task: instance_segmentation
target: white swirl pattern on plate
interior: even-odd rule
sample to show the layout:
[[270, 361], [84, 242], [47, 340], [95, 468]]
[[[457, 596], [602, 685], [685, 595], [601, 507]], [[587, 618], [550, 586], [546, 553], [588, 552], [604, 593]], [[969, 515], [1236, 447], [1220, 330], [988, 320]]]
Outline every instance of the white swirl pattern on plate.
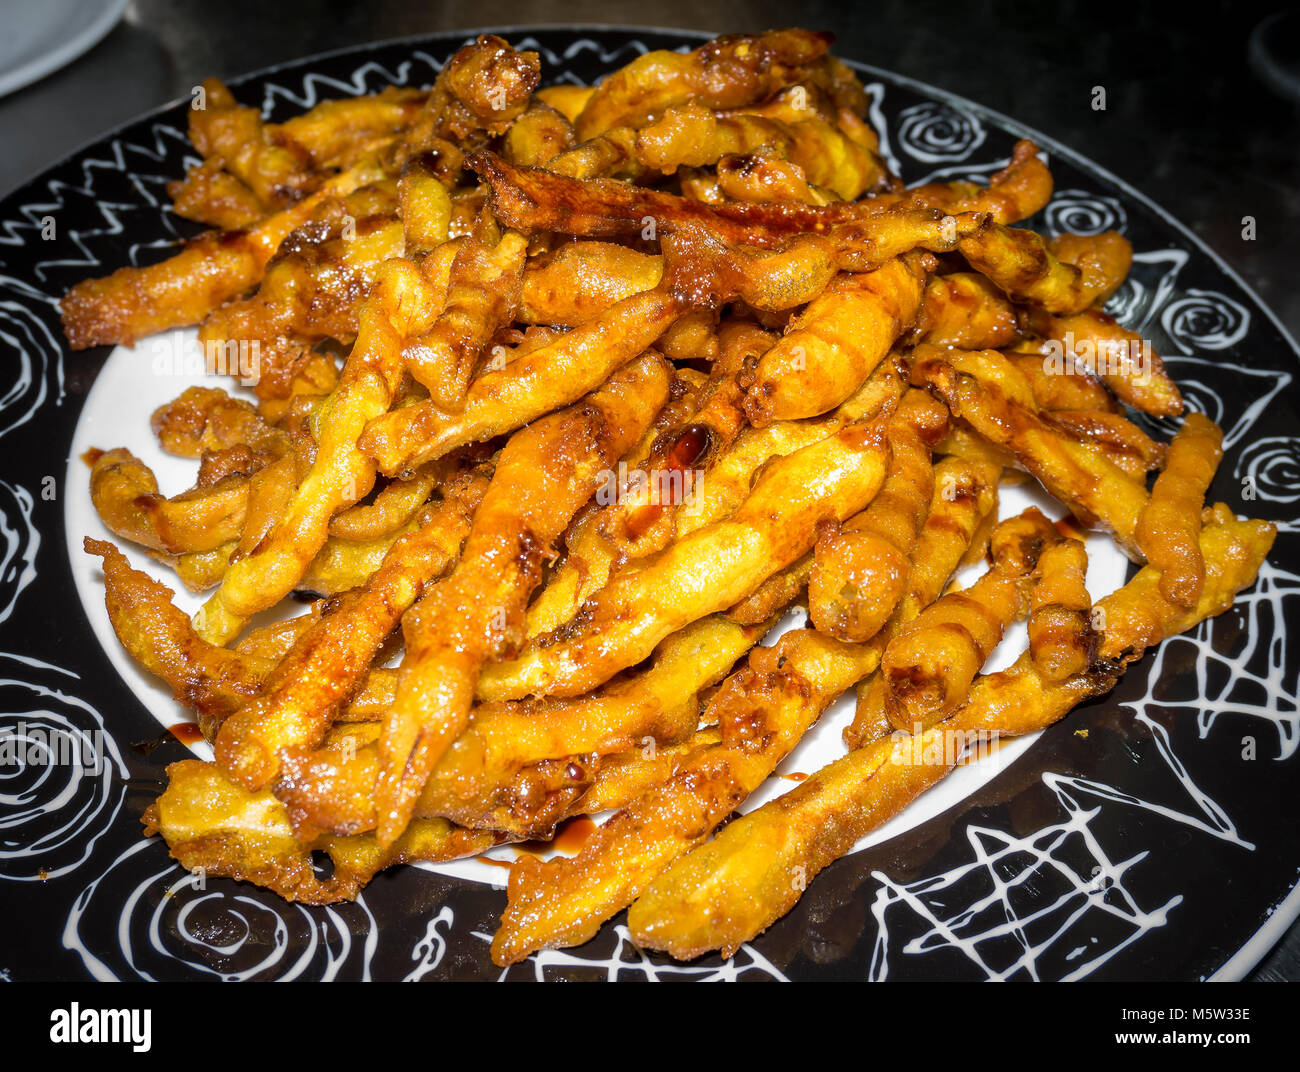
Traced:
[[40, 546], [40, 535], [32, 521], [33, 500], [30, 491], [0, 480], [0, 623], [9, 618], [21, 593], [36, 577], [35, 559]]
[[[379, 929], [363, 897], [338, 906], [309, 906], [291, 903], [265, 891], [223, 882], [221, 889], [210, 888], [172, 861], [157, 838], [132, 843], [78, 897], [64, 925], [63, 945], [77, 953], [92, 976], [99, 981], [156, 981], [163, 966], [171, 978], [274, 981], [315, 980], [328, 982], [350, 977], [369, 982]], [[87, 937], [82, 931], [101, 914], [119, 911], [115, 949]]]
[[1244, 487], [1261, 499], [1278, 502], [1300, 502], [1300, 441], [1293, 437], [1266, 437], [1253, 442], [1244, 448], [1236, 463], [1235, 474]]
[[1055, 192], [1049, 204], [1044, 211], [1044, 228], [1052, 237], [1067, 233], [1094, 235], [1111, 230], [1123, 232], [1127, 226], [1127, 215], [1122, 205], [1116, 198], [1076, 189]]
[[1234, 300], [1218, 292], [1189, 288], [1183, 296], [1165, 306], [1161, 314], [1161, 324], [1166, 334], [1179, 346], [1185, 349], [1221, 351], [1234, 347], [1244, 339], [1250, 327], [1251, 317], [1250, 311]]
[[976, 117], [963, 110], [941, 102], [923, 102], [900, 111], [894, 138], [897, 146], [915, 159], [929, 163], [964, 160], [984, 142], [986, 135], [982, 122]]
[[[1082, 795], [1100, 796], [1111, 806], [1136, 803], [1117, 790], [1051, 774], [1045, 776], [1067, 818], [1019, 838], [972, 827], [977, 859], [964, 869], [901, 886], [884, 876], [875, 909], [880, 924], [872, 975], [886, 977], [891, 954], [887, 918], [902, 903], [931, 914], [932, 931], [907, 947], [911, 952], [946, 945], [960, 949], [990, 977], [1033, 971], [1047, 948], [1060, 944], [1077, 912], [1105, 908], [1090, 892], [1099, 875], [1122, 888], [1122, 878], [1145, 854], [1114, 864], [1089, 837], [1088, 820], [1102, 805], [1087, 810], [1077, 802]], [[248, 977], [250, 971], [292, 977], [337, 976], [344, 962], [360, 963], [360, 975], [367, 976], [377, 937], [373, 916], [361, 905], [362, 918], [349, 923], [334, 909], [308, 911], [273, 899], [284, 915], [271, 931], [287, 944], [271, 946], [281, 957], [224, 969], [212, 963], [246, 948], [234, 935], [196, 929], [198, 918], [218, 907], [236, 929], [268, 906], [257, 898], [178, 899], [185, 908], [170, 914], [157, 907], [144, 924], [137, 914], [151, 897], [169, 903], [193, 885], [153, 842], [140, 841], [127, 849], [79, 897], [65, 924], [64, 944], [77, 950], [95, 978], [146, 978], [133, 945], [147, 935], [149, 955], [201, 975]], [[96, 173], [128, 174], [143, 203], [155, 207], [165, 229], [178, 233], [161, 200], [163, 185], [174, 175], [154, 173], [168, 143], [184, 146], [185, 134], [170, 124], [153, 123], [153, 146], [111, 138], [102, 154], [82, 157], [80, 187], [47, 181], [48, 198], [19, 206], [19, 218], [0, 222], [0, 247], [31, 244], [43, 216], [58, 213], [69, 197], [95, 203], [103, 223], [69, 235], [83, 256], [36, 264], [38, 280], [53, 266], [83, 266], [90, 275], [107, 267], [92, 249], [97, 239], [122, 233], [121, 211], [137, 206], [115, 204], [96, 195]], [[1052, 851], [1069, 840], [1089, 844], [1098, 874], [1075, 874], [1065, 899], [1043, 904], [1036, 918], [1065, 912], [1049, 943], [1027, 943], [1015, 966], [982, 961], [977, 917], [991, 906], [1005, 904], [1010, 885], [954, 903], [951, 895], [968, 875], [994, 875], [992, 864], [1023, 850], [1057, 873]], [[1250, 331], [1250, 312], [1223, 294], [1178, 288], [1177, 276], [1189, 257], [1181, 248], [1136, 252], [1134, 278], [1112, 299], [1109, 309], [1134, 331], [1159, 322], [1179, 347], [1197, 350], [1231, 350]], [[12, 277], [0, 276], [0, 340], [18, 353], [17, 371], [0, 388], [0, 436], [63, 397], [63, 346], [49, 327], [55, 297]], [[887, 88], [878, 80], [867, 86], [871, 117], [881, 126], [881, 153], [893, 170], [907, 173], [906, 160], [932, 167], [928, 179], [991, 174], [1006, 163], [970, 160], [986, 138], [981, 119], [941, 101], [904, 108], [895, 132], [882, 127]], [[780, 979], [782, 974], [751, 946], [720, 969], [652, 963], [631, 944], [626, 928], [618, 926], [614, 957], [593, 962], [578, 951], [552, 951], [532, 958], [533, 973], [595, 965], [614, 977], [627, 971], [647, 977], [731, 978], [755, 970]], [[378, 87], [369, 80], [428, 83], [442, 61], [416, 49], [408, 60], [391, 69], [366, 61], [343, 80], [305, 72], [298, 86], [264, 78], [266, 108], [310, 106], [323, 96], [360, 94]], [[1125, 225], [1124, 205], [1105, 195], [1072, 190], [1059, 192], [1045, 215], [1049, 230], [1097, 231]], [[1101, 949], [1082, 944], [1064, 954], [1075, 976], [1089, 973], [1153, 927], [1162, 926], [1178, 898], [1145, 909], [1121, 895], [1117, 917], [1127, 931]], [[1296, 439], [1271, 437], [1249, 447], [1239, 464], [1258, 480], [1264, 498], [1295, 501]], [[1276, 676], [1286, 665], [1286, 635], [1279, 618], [1269, 641], [1270, 674], [1256, 682], [1266, 699], [1251, 712], [1276, 724], [1283, 753], [1294, 751], [1297, 733], [1293, 686], [1282, 691]], [[529, 38], [518, 44], [539, 49], [552, 70], [587, 51], [611, 64], [648, 50], [639, 40], [612, 49], [584, 37], [558, 53]], [[447, 909], [435, 915], [413, 953], [414, 977], [429, 973], [441, 962], [455, 922]], [[1189, 393], [1192, 406], [1229, 417], [1208, 362], [1174, 355], [1171, 359], [1201, 373]], [[116, 951], [84, 943], [81, 933], [91, 914], [119, 911]], [[1271, 391], [1225, 427], [1227, 446], [1239, 442], [1290, 376], [1274, 372]], [[71, 814], [87, 853], [121, 806], [120, 793], [115, 806]], [[1257, 590], [1242, 599], [1263, 605], [1295, 590], [1295, 577], [1266, 565]], [[1207, 731], [1223, 698], [1209, 696], [1205, 675], [1199, 672], [1184, 706], [1199, 710]], [[1225, 814], [1213, 818], [1215, 803], [1192, 788], [1187, 788], [1203, 826], [1223, 838], [1232, 828]], [[104, 882], [144, 866], [126, 898], [98, 899]], [[1023, 919], [1006, 918], [1000, 931], [1023, 940]], [[925, 896], [942, 888], [948, 908], [939, 913]], [[99, 716], [83, 702], [57, 692], [67, 707]], [[1182, 766], [1155, 728], [1171, 771]], [[20, 580], [2, 604], [10, 610], [27, 582]], [[160, 243], [131, 245], [129, 261]], [[1218, 361], [1224, 368], [1252, 375], [1271, 374]], [[1196, 638], [1212, 652], [1208, 626]], [[310, 954], [287, 949], [295, 941], [305, 942]], [[311, 936], [293, 936], [306, 918]]]
[[[115, 739], [106, 730], [103, 716], [93, 706], [61, 689], [30, 681], [27, 677], [55, 674], [77, 680], [77, 676], [57, 666], [16, 654], [0, 651], [0, 748], [5, 758], [0, 764], [0, 880], [24, 882], [45, 881], [72, 873], [88, 859], [99, 838], [112, 826], [122, 803], [126, 770]], [[8, 676], [23, 672], [24, 678]]]

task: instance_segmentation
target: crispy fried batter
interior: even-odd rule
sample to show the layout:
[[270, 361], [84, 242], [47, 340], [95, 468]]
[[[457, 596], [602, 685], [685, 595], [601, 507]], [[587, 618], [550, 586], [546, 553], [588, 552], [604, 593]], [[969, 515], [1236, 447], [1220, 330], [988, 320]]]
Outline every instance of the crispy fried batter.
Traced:
[[1199, 413], [1190, 413], [1169, 447], [1167, 464], [1155, 481], [1150, 500], [1139, 517], [1136, 533], [1137, 543], [1149, 563], [1161, 571], [1160, 589], [1166, 599], [1186, 607], [1195, 606], [1205, 579], [1205, 565], [1198, 546], [1201, 506], [1222, 456], [1222, 430], [1210, 419]]

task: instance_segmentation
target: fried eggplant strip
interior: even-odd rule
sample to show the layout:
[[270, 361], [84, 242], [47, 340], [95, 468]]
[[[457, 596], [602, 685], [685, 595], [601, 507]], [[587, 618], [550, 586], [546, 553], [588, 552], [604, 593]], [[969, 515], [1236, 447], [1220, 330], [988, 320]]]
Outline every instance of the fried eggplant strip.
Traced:
[[1205, 565], [1198, 546], [1201, 508], [1222, 456], [1222, 430], [1202, 413], [1190, 412], [1168, 449], [1167, 464], [1156, 480], [1148, 503], [1139, 517], [1136, 533], [1137, 543], [1149, 563], [1161, 571], [1160, 588], [1165, 598], [1182, 606], [1194, 606], [1204, 583]]
[[767, 778], [838, 693], [874, 666], [879, 654], [865, 646], [843, 645], [806, 629], [785, 634], [774, 647], [756, 649], [746, 667], [732, 674], [712, 702], [706, 720], [718, 722], [722, 740], [683, 759], [670, 779], [646, 791], [600, 827], [576, 857], [542, 863], [524, 856], [511, 867], [507, 907], [491, 947], [494, 963], [512, 964], [540, 949], [577, 945], [593, 937], [602, 922], [634, 900], [668, 863], [700, 842]]
[[618, 575], [583, 606], [577, 617], [554, 638], [536, 638], [520, 657], [490, 666], [480, 684], [480, 694], [486, 699], [510, 699], [533, 695], [577, 696], [645, 657], [669, 634], [704, 615], [725, 610], [747, 596], [770, 576], [796, 560], [812, 547], [820, 521], [841, 521], [865, 507], [882, 485], [890, 453], [885, 436], [887, 415], [867, 424], [854, 424], [764, 468], [744, 502], [730, 517], [693, 531], [632, 572]]
[[374, 466], [356, 446], [366, 422], [387, 410], [402, 376], [401, 342], [426, 329], [435, 311], [424, 301], [427, 288], [418, 270], [408, 262], [393, 261], [387, 264], [363, 308], [361, 330], [338, 385], [314, 417], [317, 445], [316, 457], [286, 511], [252, 553], [231, 565], [217, 590], [196, 615], [195, 626], [203, 637], [218, 643], [231, 640], [251, 615], [276, 603], [299, 583], [309, 564], [326, 541], [330, 519], [343, 505], [362, 499], [374, 483]]
[[212, 232], [197, 237], [171, 258], [148, 267], [123, 267], [106, 277], [78, 282], [61, 300], [62, 322], [70, 347], [77, 350], [103, 344], [132, 344], [143, 336], [198, 322], [224, 302], [247, 291], [259, 281], [268, 262], [289, 233], [305, 223], [326, 198], [342, 195], [380, 176], [375, 165], [361, 164], [329, 180], [314, 194], [269, 217], [248, 231]]
[[650, 355], [624, 368], [588, 398], [515, 434], [503, 451], [456, 568], [407, 614], [402, 624], [406, 647], [395, 704], [385, 718], [379, 746], [380, 774], [376, 789], [379, 841], [391, 845], [405, 827], [431, 770], [465, 726], [483, 662], [515, 649], [521, 641], [526, 602], [540, 580], [543, 558], [621, 455], [639, 438], [667, 397], [669, 370], [663, 360]]
[[1237, 592], [1251, 584], [1273, 540], [1274, 526], [1261, 522], [1237, 522], [1229, 517], [1202, 532], [1202, 545], [1211, 578], [1194, 609], [1183, 608], [1159, 598], [1159, 571], [1147, 566], [1120, 591], [1100, 602], [1109, 628], [1097, 661], [1086, 672], [1052, 685], [1039, 676], [1027, 652], [1011, 669], [977, 679], [965, 705], [950, 720], [916, 737], [898, 734], [841, 758], [771, 803], [730, 824], [716, 839], [669, 865], [629, 909], [628, 921], [637, 945], [669, 952], [678, 959], [690, 959], [716, 948], [729, 955], [791, 909], [813, 876], [947, 774], [967, 743], [994, 732], [1007, 737], [1036, 731], [1063, 717], [1079, 703], [1110, 691], [1121, 672], [1147, 648], [1229, 608]]
[[1085, 584], [1088, 563], [1086, 549], [1081, 541], [1066, 537], [1047, 544], [1039, 555], [1034, 586], [1030, 598], [1028, 629], [1029, 654], [1038, 673], [1049, 683], [1055, 683], [1085, 671], [1092, 660], [1097, 639], [1091, 618], [1092, 602]]
[[442, 456], [459, 446], [492, 438], [571, 403], [600, 384], [610, 373], [645, 351], [684, 309], [683, 301], [663, 287], [636, 294], [612, 305], [604, 314], [498, 370], [485, 372], [471, 384], [459, 414], [446, 413], [428, 400], [374, 416], [360, 438], [360, 447], [382, 472], [391, 475]]
[[1000, 642], [1006, 627], [1026, 614], [1033, 574], [1041, 548], [1057, 537], [1048, 520], [1033, 507], [997, 526], [992, 535], [993, 566], [969, 588], [944, 595], [901, 629], [886, 647], [881, 662], [887, 718], [897, 730], [916, 733], [946, 719], [958, 707], [994, 647]]
[[278, 775], [281, 748], [315, 746], [328, 730], [335, 709], [359, 686], [379, 648], [424, 589], [453, 562], [488, 485], [487, 473], [472, 470], [447, 490], [441, 502], [427, 511], [417, 529], [398, 540], [367, 583], [339, 598], [338, 605], [306, 631], [267, 680], [259, 697], [224, 722], [216, 740], [216, 759], [228, 776], [252, 791], [264, 787]]
[[905, 394], [887, 429], [892, 452], [889, 471], [881, 490], [866, 509], [817, 541], [808, 589], [808, 614], [818, 630], [841, 641], [864, 642], [876, 635], [892, 615], [906, 588], [910, 553], [931, 505], [934, 493], [934, 473], [931, 463], [931, 449], [948, 427], [948, 411], [926, 393], [913, 389]]
[[899, 335], [911, 325], [919, 307], [925, 275], [932, 262], [924, 256], [908, 255], [867, 274], [839, 276], [791, 322], [783, 337], [761, 357], [744, 406], [751, 423], [759, 427], [774, 420], [817, 416], [835, 407], [857, 389], [889, 352]]
[[[215, 764], [186, 759], [168, 766], [169, 786], [142, 817], [147, 834], [161, 833], [173, 857], [186, 869], [199, 873], [248, 881], [272, 890], [287, 900], [310, 904], [325, 904], [352, 899], [379, 870], [401, 863], [443, 861], [476, 855], [508, 839], [496, 831], [461, 829], [442, 819], [417, 820], [390, 848], [382, 849], [372, 835], [325, 837], [304, 844], [295, 837], [282, 804], [267, 790], [252, 792], [228, 780]], [[312, 851], [326, 851], [335, 866], [331, 878], [321, 879], [313, 866]]]

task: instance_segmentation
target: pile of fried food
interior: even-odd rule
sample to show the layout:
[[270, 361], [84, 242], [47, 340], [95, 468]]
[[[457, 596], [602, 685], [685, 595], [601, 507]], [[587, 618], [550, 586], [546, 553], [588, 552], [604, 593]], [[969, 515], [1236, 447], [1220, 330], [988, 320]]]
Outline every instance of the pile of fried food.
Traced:
[[[591, 87], [540, 85], [539, 57], [488, 34], [455, 53], [432, 86], [327, 102], [277, 125], [209, 81], [189, 118], [201, 162], [171, 188], [176, 213], [214, 227], [163, 262], [76, 285], [62, 305], [72, 347], [119, 343], [195, 322], [209, 354], [256, 344], [256, 404], [216, 387], [192, 387], [152, 416], [162, 449], [200, 462], [193, 489], [164, 498], [149, 468], [122, 448], [90, 455], [92, 500], [108, 529], [171, 566], [189, 590], [212, 592], [192, 620], [109, 541], [85, 540], [103, 562], [108, 612], [124, 647], [196, 714], [217, 761], [179, 761], [145, 821], [185, 867], [249, 881], [308, 904], [351, 898], [380, 869], [550, 838], [567, 818], [612, 812], [574, 856], [518, 855], [492, 957], [504, 966], [541, 949], [581, 944], [623, 908], [636, 943], [683, 958], [733, 951], [791, 909], [812, 877], [961, 762], [933, 744], [956, 731], [1005, 737], [1037, 731], [1109, 688], [1146, 649], [1225, 610], [1255, 577], [1275, 530], [1203, 501], [1221, 455], [1220, 429], [1190, 412], [1170, 445], [1152, 440], [1125, 412], [1178, 416], [1184, 404], [1157, 356], [1100, 309], [1128, 272], [1132, 250], [1120, 234], [1042, 236], [1015, 226], [1048, 203], [1053, 181], [1035, 146], [1023, 141], [987, 186], [954, 180], [906, 189], [881, 160], [861, 84], [815, 32], [722, 37], [688, 53], [649, 52]], [[858, 689], [845, 755], [764, 806], [734, 817], [836, 698]], [[1104, 530], [1141, 569], [1119, 590], [1093, 605], [1078, 526]], [[999, 485], [1033, 478], [1065, 507], [1056, 523], [1034, 508], [998, 522]], [[1027, 618], [1028, 648], [1007, 670], [980, 672], [1009, 625]], [[306, 612], [268, 626], [251, 620], [296, 592], [317, 597]], [[808, 625], [759, 643], [791, 605], [805, 605]], [[957, 569], [986, 560], [988, 569], [961, 591], [949, 584]]]

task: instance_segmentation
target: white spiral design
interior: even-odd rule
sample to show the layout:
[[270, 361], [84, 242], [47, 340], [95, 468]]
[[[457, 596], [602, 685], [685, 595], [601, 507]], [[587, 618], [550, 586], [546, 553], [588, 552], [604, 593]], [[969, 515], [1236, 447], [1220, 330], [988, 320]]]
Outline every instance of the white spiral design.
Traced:
[[0, 275], [0, 351], [6, 355], [0, 366], [0, 437], [29, 421], [52, 393], [57, 401], [63, 398], [63, 345], [37, 311], [40, 306], [52, 304], [50, 296], [15, 278]]
[[[113, 824], [123, 799], [126, 769], [115, 742], [105, 731], [101, 714], [84, 701], [53, 688], [6, 678], [0, 680], [0, 879], [15, 881], [42, 881], [68, 874], [86, 861], [99, 837]], [[15, 656], [4, 656], [32, 667], [45, 665]]]
[[1126, 327], [1135, 328], [1148, 299], [1147, 288], [1130, 274], [1105, 304], [1105, 311]]
[[1236, 464], [1235, 475], [1242, 485], [1244, 496], [1254, 495], [1261, 499], [1277, 502], [1300, 502], [1300, 439], [1292, 437], [1268, 437], [1254, 441], [1244, 448]]
[[21, 593], [36, 577], [35, 558], [40, 545], [40, 536], [32, 521], [33, 498], [26, 489], [0, 481], [0, 623], [9, 618]]
[[160, 838], [134, 841], [77, 899], [64, 925], [63, 945], [77, 952], [97, 980], [218, 979], [224, 981], [334, 981], [346, 978], [369, 982], [379, 928], [364, 900], [333, 906], [293, 905], [266, 891], [217, 879], [203, 880], [182, 870], [168, 858]]
[[1127, 215], [1121, 203], [1115, 198], [1077, 189], [1058, 191], [1044, 211], [1045, 228], [1051, 235], [1070, 234], [1093, 235], [1112, 230], [1123, 231], [1127, 225]]
[[937, 102], [926, 102], [904, 109], [899, 116], [895, 136], [895, 146], [922, 162], [933, 163], [964, 160], [983, 143], [985, 136], [983, 125], [978, 118], [949, 105]]
[[1239, 303], [1220, 293], [1189, 288], [1184, 296], [1173, 301], [1165, 307], [1161, 315], [1161, 324], [1168, 335], [1179, 347], [1215, 351], [1229, 349], [1243, 340], [1250, 327], [1250, 312]]

